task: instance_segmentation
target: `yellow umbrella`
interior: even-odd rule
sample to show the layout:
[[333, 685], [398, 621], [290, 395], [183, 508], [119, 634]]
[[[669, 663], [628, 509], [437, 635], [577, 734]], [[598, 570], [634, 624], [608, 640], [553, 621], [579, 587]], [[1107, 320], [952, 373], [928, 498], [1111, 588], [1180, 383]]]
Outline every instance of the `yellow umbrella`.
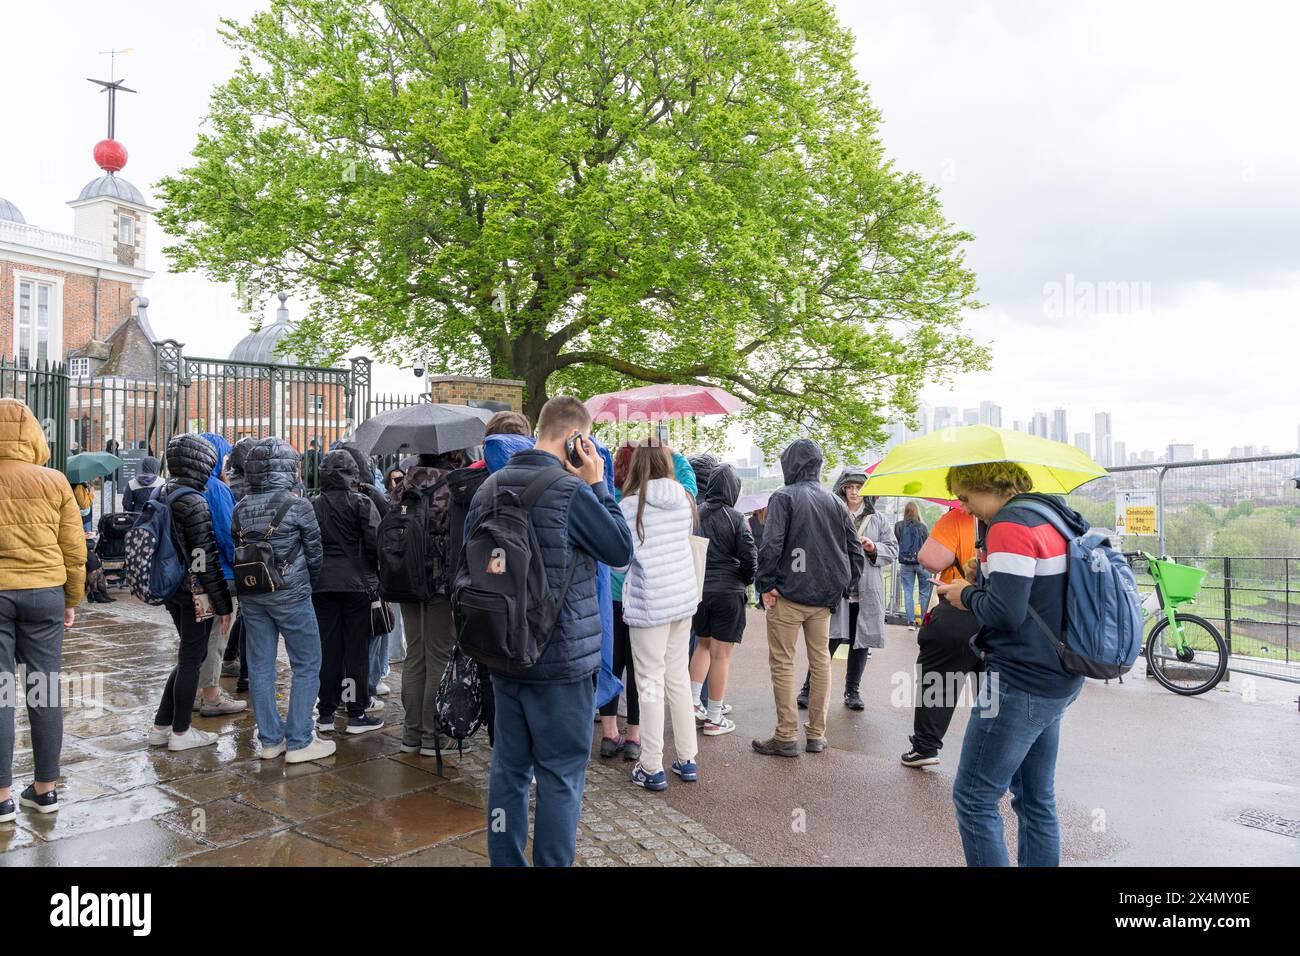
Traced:
[[1107, 471], [1076, 447], [1024, 433], [981, 425], [948, 427], [902, 444], [888, 452], [872, 472], [862, 490], [862, 494], [913, 497], [951, 497], [945, 481], [949, 468], [958, 465], [1007, 461], [1021, 465], [1031, 477], [1034, 491], [1053, 494], [1066, 494], [1082, 484], [1107, 475]]

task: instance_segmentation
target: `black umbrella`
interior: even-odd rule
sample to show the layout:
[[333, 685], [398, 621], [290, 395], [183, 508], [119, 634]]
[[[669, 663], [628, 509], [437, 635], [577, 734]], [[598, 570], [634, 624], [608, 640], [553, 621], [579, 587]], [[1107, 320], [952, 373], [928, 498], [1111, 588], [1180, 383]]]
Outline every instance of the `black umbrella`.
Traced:
[[363, 453], [373, 455], [404, 454], [438, 454], [468, 448], [482, 443], [485, 432], [485, 422], [493, 413], [488, 409], [423, 402], [381, 413], [367, 420], [356, 428], [352, 441]]

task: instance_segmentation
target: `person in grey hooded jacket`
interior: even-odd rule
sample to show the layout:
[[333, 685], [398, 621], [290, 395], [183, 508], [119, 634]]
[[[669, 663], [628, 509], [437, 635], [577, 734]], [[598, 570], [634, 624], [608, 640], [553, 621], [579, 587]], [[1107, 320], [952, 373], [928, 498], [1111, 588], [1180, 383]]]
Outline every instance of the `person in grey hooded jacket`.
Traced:
[[[334, 753], [335, 743], [315, 737], [312, 712], [319, 690], [322, 653], [318, 626], [311, 599], [313, 585], [322, 567], [323, 553], [316, 514], [311, 504], [292, 490], [299, 485], [300, 456], [287, 441], [273, 437], [260, 440], [249, 450], [243, 465], [249, 493], [237, 504], [233, 526], [236, 547], [268, 536], [284, 585], [273, 592], [251, 593], [241, 590], [245, 582], [236, 568], [249, 669], [250, 692], [264, 760], [286, 753], [287, 763], [320, 759]], [[280, 718], [275, 699], [275, 665], [279, 634], [283, 635], [293, 674], [287, 720]], [[274, 519], [283, 507], [283, 518], [273, 526]]]
[[139, 474], [128, 482], [123, 498], [122, 508], [124, 512], [140, 513], [145, 503], [153, 497], [162, 486], [160, 475], [160, 462], [155, 456], [145, 456], [140, 461]]

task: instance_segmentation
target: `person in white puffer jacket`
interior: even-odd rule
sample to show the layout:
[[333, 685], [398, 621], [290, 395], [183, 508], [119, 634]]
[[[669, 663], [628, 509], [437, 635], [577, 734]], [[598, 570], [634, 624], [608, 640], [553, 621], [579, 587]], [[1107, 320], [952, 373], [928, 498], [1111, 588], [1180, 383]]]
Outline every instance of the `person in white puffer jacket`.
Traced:
[[636, 683], [641, 707], [641, 756], [631, 772], [631, 783], [656, 792], [668, 788], [663, 763], [665, 700], [671, 711], [676, 757], [671, 769], [686, 781], [698, 780], [696, 731], [689, 673], [690, 622], [698, 604], [691, 538], [698, 521], [693, 498], [675, 478], [672, 459], [665, 448], [654, 443], [635, 448], [619, 505], [633, 535], [633, 555], [623, 585], [623, 617], [629, 628]]

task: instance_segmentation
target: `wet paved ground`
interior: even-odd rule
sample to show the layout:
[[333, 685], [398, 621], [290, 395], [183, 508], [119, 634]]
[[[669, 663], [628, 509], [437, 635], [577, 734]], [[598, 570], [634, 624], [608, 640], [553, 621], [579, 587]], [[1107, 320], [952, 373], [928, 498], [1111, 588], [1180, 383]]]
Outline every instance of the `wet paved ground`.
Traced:
[[[20, 809], [17, 825], [0, 825], [0, 865], [485, 865], [486, 736], [477, 734], [470, 753], [449, 757], [441, 777], [433, 759], [399, 753], [400, 667], [394, 664], [383, 732], [352, 737], [336, 734], [339, 751], [325, 761], [296, 765], [258, 759], [252, 714], [196, 720], [196, 726], [221, 733], [218, 745], [177, 754], [146, 746], [144, 736], [177, 647], [174, 632], [158, 611], [123, 599], [112, 605], [84, 607], [65, 642], [65, 682], [74, 698], [66, 710], [60, 813], [45, 818]], [[731, 736], [701, 739], [701, 783], [687, 786], [673, 779], [667, 794], [649, 794], [628, 785], [625, 761], [592, 758], [577, 852], [580, 866], [818, 864], [958, 865], [963, 861], [949, 796], [966, 717], [959, 709], [940, 766], [916, 772], [899, 766], [912, 715], [904, 693], [915, 657], [915, 632], [891, 627], [887, 647], [873, 654], [862, 689], [868, 710], [850, 713], [840, 704], [844, 662], [835, 661], [827, 752], [790, 761], [750, 753], [749, 740], [770, 735], [774, 721], [762, 613], [754, 611], [735, 657], [730, 693], [739, 730]], [[1294, 685], [1235, 677], [1227, 690], [1184, 700], [1136, 674], [1121, 686], [1091, 683], [1067, 715], [1057, 778], [1064, 862], [1084, 865], [1299, 864], [1300, 799], [1295, 768], [1300, 765], [1300, 725]], [[30, 779], [31, 755], [24, 711], [19, 708], [15, 783], [20, 787]], [[281, 660], [282, 690], [289, 673]]]
[[[195, 718], [195, 726], [221, 734], [216, 745], [179, 753], [148, 747], [145, 736], [176, 652], [176, 635], [160, 612], [122, 598], [113, 605], [83, 607], [65, 642], [65, 733], [59, 813], [43, 816], [21, 809], [16, 824], [0, 824], [0, 865], [307, 865], [486, 866], [486, 734], [477, 735], [464, 756], [448, 755], [440, 776], [434, 759], [400, 753], [400, 666], [393, 665], [383, 731], [354, 736], [336, 733], [337, 753], [326, 760], [293, 765], [259, 759], [252, 712], [221, 718]], [[578, 865], [746, 865], [749, 858], [661, 799], [628, 786], [624, 767], [594, 765], [589, 769], [578, 851]], [[15, 787], [30, 781], [32, 758], [25, 709], [18, 708]], [[287, 695], [287, 660], [280, 661], [280, 695]]]

